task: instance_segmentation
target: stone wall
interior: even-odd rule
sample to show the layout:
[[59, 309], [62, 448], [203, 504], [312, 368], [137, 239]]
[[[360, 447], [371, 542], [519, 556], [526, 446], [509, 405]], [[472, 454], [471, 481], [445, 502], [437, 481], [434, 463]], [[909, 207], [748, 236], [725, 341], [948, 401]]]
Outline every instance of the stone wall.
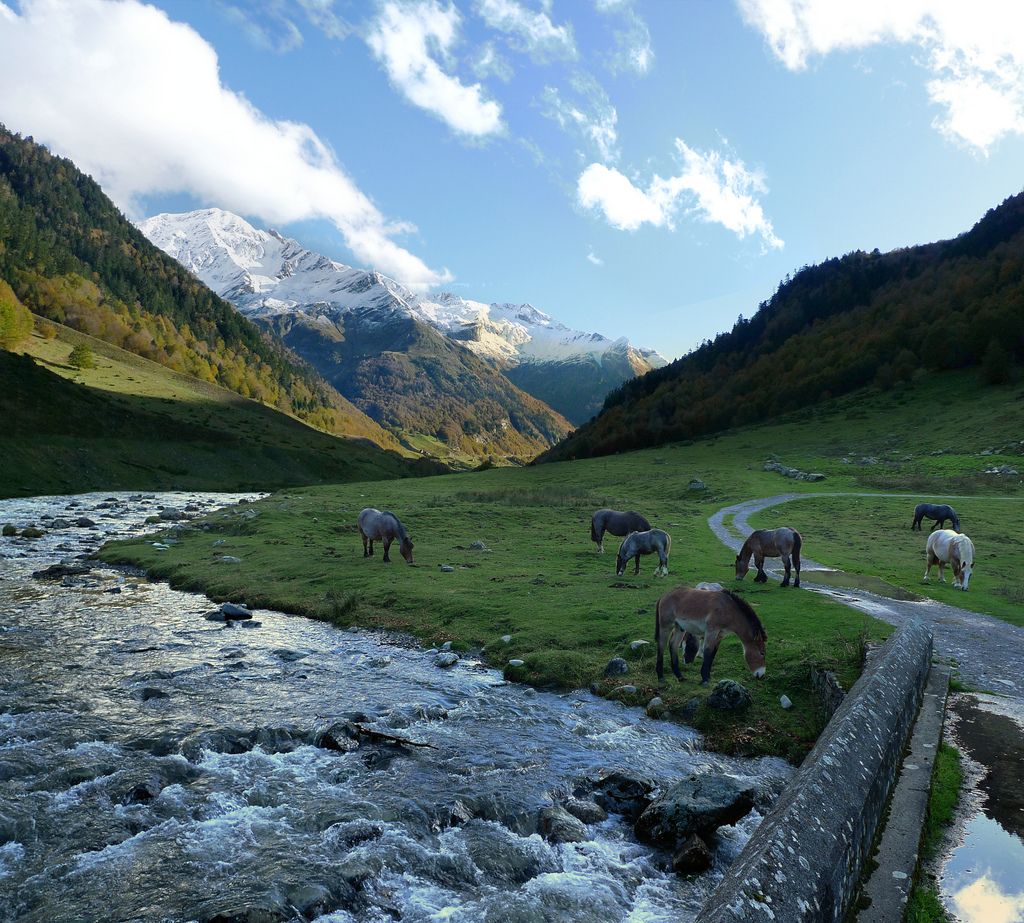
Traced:
[[830, 923], [843, 920], [854, 895], [900, 766], [901, 757], [920, 704], [931, 661], [932, 635], [921, 622], [914, 622], [895, 633], [878, 652], [836, 712], [810, 754], [696, 918], [695, 923], [745, 923], [767, 921]]

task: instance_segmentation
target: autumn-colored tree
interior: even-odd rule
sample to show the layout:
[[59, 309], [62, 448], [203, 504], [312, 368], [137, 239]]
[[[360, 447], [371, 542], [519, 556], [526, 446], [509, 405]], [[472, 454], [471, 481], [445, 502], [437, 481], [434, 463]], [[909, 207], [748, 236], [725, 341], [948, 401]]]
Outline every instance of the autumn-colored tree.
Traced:
[[11, 349], [31, 334], [33, 326], [32, 315], [17, 297], [7, 282], [0, 278], [0, 348]]

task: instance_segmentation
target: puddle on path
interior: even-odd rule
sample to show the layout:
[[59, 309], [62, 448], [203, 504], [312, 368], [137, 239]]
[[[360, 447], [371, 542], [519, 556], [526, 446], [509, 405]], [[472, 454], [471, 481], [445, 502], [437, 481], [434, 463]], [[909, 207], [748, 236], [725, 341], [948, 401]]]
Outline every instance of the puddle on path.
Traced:
[[804, 580], [826, 586], [847, 589], [859, 589], [890, 599], [915, 602], [922, 601], [923, 597], [874, 576], [853, 574], [838, 570], [805, 570], [800, 574]]
[[1024, 763], [1024, 724], [1020, 701], [986, 696], [958, 696], [952, 703], [955, 742], [975, 767], [974, 792], [965, 792], [966, 817], [957, 842], [941, 865], [940, 892], [944, 905], [953, 917], [963, 923], [1024, 923], [1024, 792], [1021, 785], [1021, 767]]

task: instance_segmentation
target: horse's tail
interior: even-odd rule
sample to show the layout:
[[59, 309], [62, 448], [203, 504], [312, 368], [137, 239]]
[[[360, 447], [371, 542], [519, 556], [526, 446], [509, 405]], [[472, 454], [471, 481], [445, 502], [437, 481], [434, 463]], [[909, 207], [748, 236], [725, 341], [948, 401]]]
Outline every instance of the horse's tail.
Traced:
[[672, 539], [670, 534], [666, 532], [665, 534], [666, 536], [666, 558], [670, 557], [672, 543]]
[[660, 606], [661, 598], [656, 603], [655, 632], [655, 642], [660, 645]]
[[767, 633], [757, 614], [750, 604], [744, 599], [732, 591], [724, 588], [722, 592], [730, 598], [737, 606], [741, 612], [746, 618], [752, 629], [755, 637], [760, 637], [767, 640]]
[[802, 536], [797, 530], [793, 530], [794, 539], [793, 550], [793, 555], [799, 560], [800, 553], [802, 546]]
[[592, 517], [591, 524], [591, 540], [595, 543], [599, 541], [596, 528], [597, 513]]

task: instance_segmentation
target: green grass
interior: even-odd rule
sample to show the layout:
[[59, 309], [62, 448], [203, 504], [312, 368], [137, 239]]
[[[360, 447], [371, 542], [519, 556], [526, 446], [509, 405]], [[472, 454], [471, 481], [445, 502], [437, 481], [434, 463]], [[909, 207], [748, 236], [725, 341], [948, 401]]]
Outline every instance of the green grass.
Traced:
[[[259, 514], [251, 521], [232, 511], [215, 514], [208, 531], [186, 530], [171, 549], [158, 552], [141, 540], [108, 545], [104, 557], [139, 565], [181, 587], [350, 625], [400, 629], [433, 645], [450, 639], [458, 649], [479, 648], [488, 662], [501, 669], [511, 657], [524, 660], [522, 668], [506, 668], [507, 677], [543, 686], [576, 687], [599, 682], [600, 691], [639, 706], [661, 694], [670, 717], [695, 696], [702, 703], [709, 689], [699, 685], [698, 665], [687, 668], [684, 681], [656, 685], [653, 644], [632, 653], [631, 640], [653, 640], [655, 601], [673, 585], [713, 579], [738, 588], [758, 611], [769, 633], [767, 678], [758, 683], [746, 671], [739, 642], [731, 636], [724, 641], [711, 679], [738, 678], [753, 692], [753, 707], [737, 716], [716, 714], [701, 703], [693, 720], [713, 749], [746, 754], [774, 753], [799, 761], [813, 743], [823, 724], [808, 681], [813, 667], [833, 668], [847, 687], [859, 676], [864, 641], [886, 637], [891, 627], [816, 594], [732, 581], [733, 555], [708, 530], [706, 518], [721, 506], [775, 493], [859, 489], [866, 469], [842, 463], [843, 453], [910, 456], [883, 466], [897, 479], [911, 472], [933, 489], [944, 483], [951, 456], [929, 454], [944, 447], [948, 434], [927, 419], [940, 395], [961, 395], [943, 405], [946, 415], [985, 422], [975, 432], [962, 431], [958, 446], [962, 477], [971, 478], [980, 450], [1019, 433], [1014, 389], [990, 389], [983, 402], [970, 375], [924, 381], [898, 396], [863, 394], [864, 419], [851, 419], [848, 399], [786, 420], [704, 440], [617, 456], [511, 469], [505, 468], [420, 479], [288, 489], [252, 507]], [[645, 558], [640, 576], [614, 577], [614, 538], [600, 557], [589, 539], [589, 518], [595, 507], [637, 508], [674, 536], [669, 580], [653, 578], [654, 560]], [[354, 519], [364, 506], [392, 509], [400, 515], [416, 542], [416, 567], [363, 558]], [[787, 480], [761, 467], [770, 452], [792, 465], [827, 472], [829, 481], [815, 484]], [[604, 682], [601, 671], [612, 656], [623, 656], [632, 664], [629, 675]], [[886, 450], [890, 431], [901, 434], [903, 447]], [[824, 538], [807, 538], [809, 554], [820, 553]], [[221, 553], [241, 557], [242, 564], [218, 564]], [[687, 484], [696, 476], [708, 489], [691, 492]], [[490, 551], [470, 551], [469, 545], [480, 538]], [[784, 693], [795, 705], [785, 712], [778, 703]], [[632, 695], [617, 691], [625, 683], [638, 687]], [[994, 489], [982, 479], [975, 486], [980, 493]], [[440, 564], [454, 565], [454, 573], [441, 573]]]
[[[55, 340], [34, 335], [18, 348], [36, 360], [33, 365], [11, 352], [0, 351], [0, 451], [0, 496], [106, 489], [230, 489], [271, 488], [289, 484], [395, 477], [411, 473], [408, 462], [363, 440], [329, 436], [277, 410], [134, 355], [95, 338], [55, 325], [59, 332]], [[95, 355], [95, 368], [77, 369], [67, 363], [73, 346], [87, 343]]]
[[[947, 829], [953, 818], [959, 798], [963, 777], [960, 754], [957, 749], [943, 742], [937, 754], [933, 772], [928, 808], [921, 841], [920, 862], [926, 863], [938, 854]], [[920, 873], [909, 898], [906, 923], [942, 923], [950, 919], [941, 903], [934, 877]]]
[[[1019, 580], [1020, 559], [1024, 553], [1024, 532], [1020, 531], [1024, 515], [1024, 497], [976, 497], [969, 499], [949, 499], [961, 517], [962, 527], [976, 545], [975, 568], [966, 593], [952, 588], [952, 570], [946, 567], [946, 583], [939, 583], [937, 566], [932, 568], [931, 582], [923, 583], [928, 522], [920, 533], [909, 529], [916, 500], [912, 498], [883, 498], [823, 497], [814, 499], [801, 499], [762, 511], [751, 518], [751, 525], [768, 529], [785, 523], [799, 530], [804, 538], [803, 553], [816, 561], [838, 567], [849, 574], [870, 576], [864, 588], [886, 593], [884, 588], [870, 586], [871, 579], [879, 579], [908, 592], [998, 617], [1019, 626], [1024, 625], [1024, 593]], [[949, 495], [943, 493], [921, 494], [920, 499], [940, 501]], [[810, 571], [806, 579], [818, 579]]]

